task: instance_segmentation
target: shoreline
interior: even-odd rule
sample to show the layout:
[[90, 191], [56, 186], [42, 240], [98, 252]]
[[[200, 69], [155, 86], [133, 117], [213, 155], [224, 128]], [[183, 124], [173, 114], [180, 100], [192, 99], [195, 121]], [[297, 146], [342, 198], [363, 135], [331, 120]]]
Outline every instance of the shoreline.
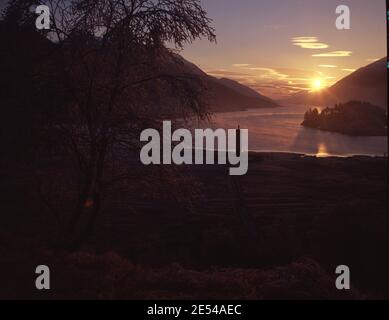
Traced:
[[[283, 158], [306, 158], [329, 159], [333, 158], [336, 159], [353, 159], [357, 158], [376, 159], [388, 159], [388, 154], [381, 155], [375, 154], [377, 155], [359, 154], [338, 155], [332, 154], [312, 154], [299, 152], [285, 151], [273, 151], [267, 150], [263, 151], [259, 150], [248, 150], [247, 152], [243, 151], [241, 153], [248, 153], [249, 159], [250, 157], [269, 156]], [[203, 149], [203, 152], [214, 151], [216, 155], [219, 152], [216, 150], [211, 150]], [[232, 151], [223, 150], [222, 152], [230, 153]], [[196, 150], [194, 147], [190, 150]]]
[[286, 157], [301, 158], [307, 158], [328, 159], [332, 158], [339, 159], [354, 159], [358, 158], [375, 159], [377, 158], [382, 159], [387, 159], [389, 155], [372, 155], [360, 154], [338, 155], [329, 154], [327, 155], [323, 155], [303, 153], [287, 151], [267, 151], [253, 150], [249, 150], [248, 153], [249, 153], [249, 157], [252, 156], [266, 155]]

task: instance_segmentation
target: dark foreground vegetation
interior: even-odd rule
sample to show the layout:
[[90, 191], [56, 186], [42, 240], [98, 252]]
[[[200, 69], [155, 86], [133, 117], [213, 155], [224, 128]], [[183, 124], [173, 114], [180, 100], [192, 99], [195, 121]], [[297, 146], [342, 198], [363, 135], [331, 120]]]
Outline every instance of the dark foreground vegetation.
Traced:
[[[1, 204], [2, 222], [0, 242], [2, 283], [7, 284], [0, 290], [3, 297], [15, 296], [61, 298], [67, 297], [88, 298], [233, 298], [268, 299], [273, 298], [356, 299], [389, 297], [388, 280], [389, 257], [386, 253], [389, 246], [387, 184], [387, 159], [362, 157], [346, 158], [321, 158], [276, 154], [251, 155], [249, 175], [234, 180], [228, 176], [228, 169], [223, 167], [144, 167], [133, 160], [127, 159], [122, 163], [134, 167], [133, 184], [125, 181], [109, 190], [93, 236], [78, 250], [69, 251], [56, 246], [60, 239], [58, 219], [42, 204], [37, 184], [28, 173], [30, 169], [21, 165], [16, 173], [3, 165], [1, 192], [4, 198]], [[47, 297], [35, 291], [32, 283], [34, 264], [46, 263], [51, 266], [53, 277], [53, 289]], [[334, 286], [336, 266], [347, 264], [352, 269], [352, 291], [340, 293]], [[50, 170], [53, 180], [63, 182], [67, 180], [66, 174], [48, 169], [46, 164], [41, 170]]]
[[317, 108], [311, 109], [306, 112], [302, 125], [307, 127], [355, 136], [383, 136], [387, 135], [387, 118], [385, 110], [377, 106], [371, 105], [370, 103], [355, 101], [351, 101], [344, 104], [336, 104], [334, 108], [325, 108], [323, 111], [319, 112]]

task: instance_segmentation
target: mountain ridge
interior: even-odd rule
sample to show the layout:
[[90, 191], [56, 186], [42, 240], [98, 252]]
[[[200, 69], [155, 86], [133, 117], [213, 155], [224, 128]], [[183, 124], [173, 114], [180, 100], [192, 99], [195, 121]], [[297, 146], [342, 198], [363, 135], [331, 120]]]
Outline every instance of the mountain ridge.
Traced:
[[237, 81], [227, 78], [217, 78], [206, 73], [193, 63], [187, 60], [178, 54], [174, 54], [174, 57], [177, 63], [181, 64], [181, 72], [189, 73], [201, 77], [204, 81], [209, 91], [210, 100], [209, 98], [210, 107], [212, 111], [217, 112], [241, 111], [249, 109], [270, 108], [280, 107], [280, 104], [270, 98], [263, 95], [251, 88]]
[[343, 78], [330, 87], [319, 92], [299, 92], [290, 98], [285, 100], [285, 102], [298, 103], [305, 103], [325, 106], [330, 104], [343, 103], [353, 100], [365, 101], [376, 105], [387, 110], [387, 56], [370, 64], [360, 68], [349, 75]]

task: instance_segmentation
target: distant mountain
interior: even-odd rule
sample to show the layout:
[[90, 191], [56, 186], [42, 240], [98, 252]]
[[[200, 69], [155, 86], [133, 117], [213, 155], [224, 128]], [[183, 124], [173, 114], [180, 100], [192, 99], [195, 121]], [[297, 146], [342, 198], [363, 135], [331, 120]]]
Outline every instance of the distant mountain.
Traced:
[[328, 89], [317, 92], [301, 92], [288, 99], [288, 102], [297, 103], [301, 103], [321, 105], [332, 105], [336, 103], [342, 103], [353, 100], [356, 100], [368, 102], [386, 109], [388, 104], [387, 99], [387, 57], [359, 69], [341, 80]]
[[184, 59], [182, 56], [174, 55], [175, 65], [176, 70], [178, 70], [183, 73], [187, 73], [199, 76], [204, 80], [209, 92], [209, 101], [212, 111], [219, 112], [237, 111], [249, 109], [262, 108], [270, 108], [279, 107], [278, 103], [267, 97], [262, 95], [256, 91], [236, 81], [225, 78], [219, 79], [207, 74], [194, 64]]
[[252, 93], [242, 92], [250, 90], [250, 89], [235, 81], [231, 80], [227, 86], [225, 83], [226, 78], [221, 80], [210, 76], [208, 76], [207, 80], [210, 93], [210, 102], [212, 110], [217, 112], [230, 111], [235, 111], [260, 108], [274, 108], [280, 105], [266, 97], [259, 94], [254, 97]]
[[242, 94], [247, 96], [266, 100], [270, 102], [272, 101], [271, 99], [262, 95], [253, 89], [242, 84], [236, 81], [226, 78], [222, 78], [217, 80], [221, 83], [230, 88]]

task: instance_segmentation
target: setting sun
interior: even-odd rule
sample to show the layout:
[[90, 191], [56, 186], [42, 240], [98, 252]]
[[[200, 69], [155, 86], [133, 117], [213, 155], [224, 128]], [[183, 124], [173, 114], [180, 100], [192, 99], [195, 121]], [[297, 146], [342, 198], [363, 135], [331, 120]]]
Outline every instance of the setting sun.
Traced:
[[322, 89], [323, 89], [324, 85], [323, 86], [323, 81], [320, 79], [314, 79], [312, 83], [312, 91], [318, 91]]

